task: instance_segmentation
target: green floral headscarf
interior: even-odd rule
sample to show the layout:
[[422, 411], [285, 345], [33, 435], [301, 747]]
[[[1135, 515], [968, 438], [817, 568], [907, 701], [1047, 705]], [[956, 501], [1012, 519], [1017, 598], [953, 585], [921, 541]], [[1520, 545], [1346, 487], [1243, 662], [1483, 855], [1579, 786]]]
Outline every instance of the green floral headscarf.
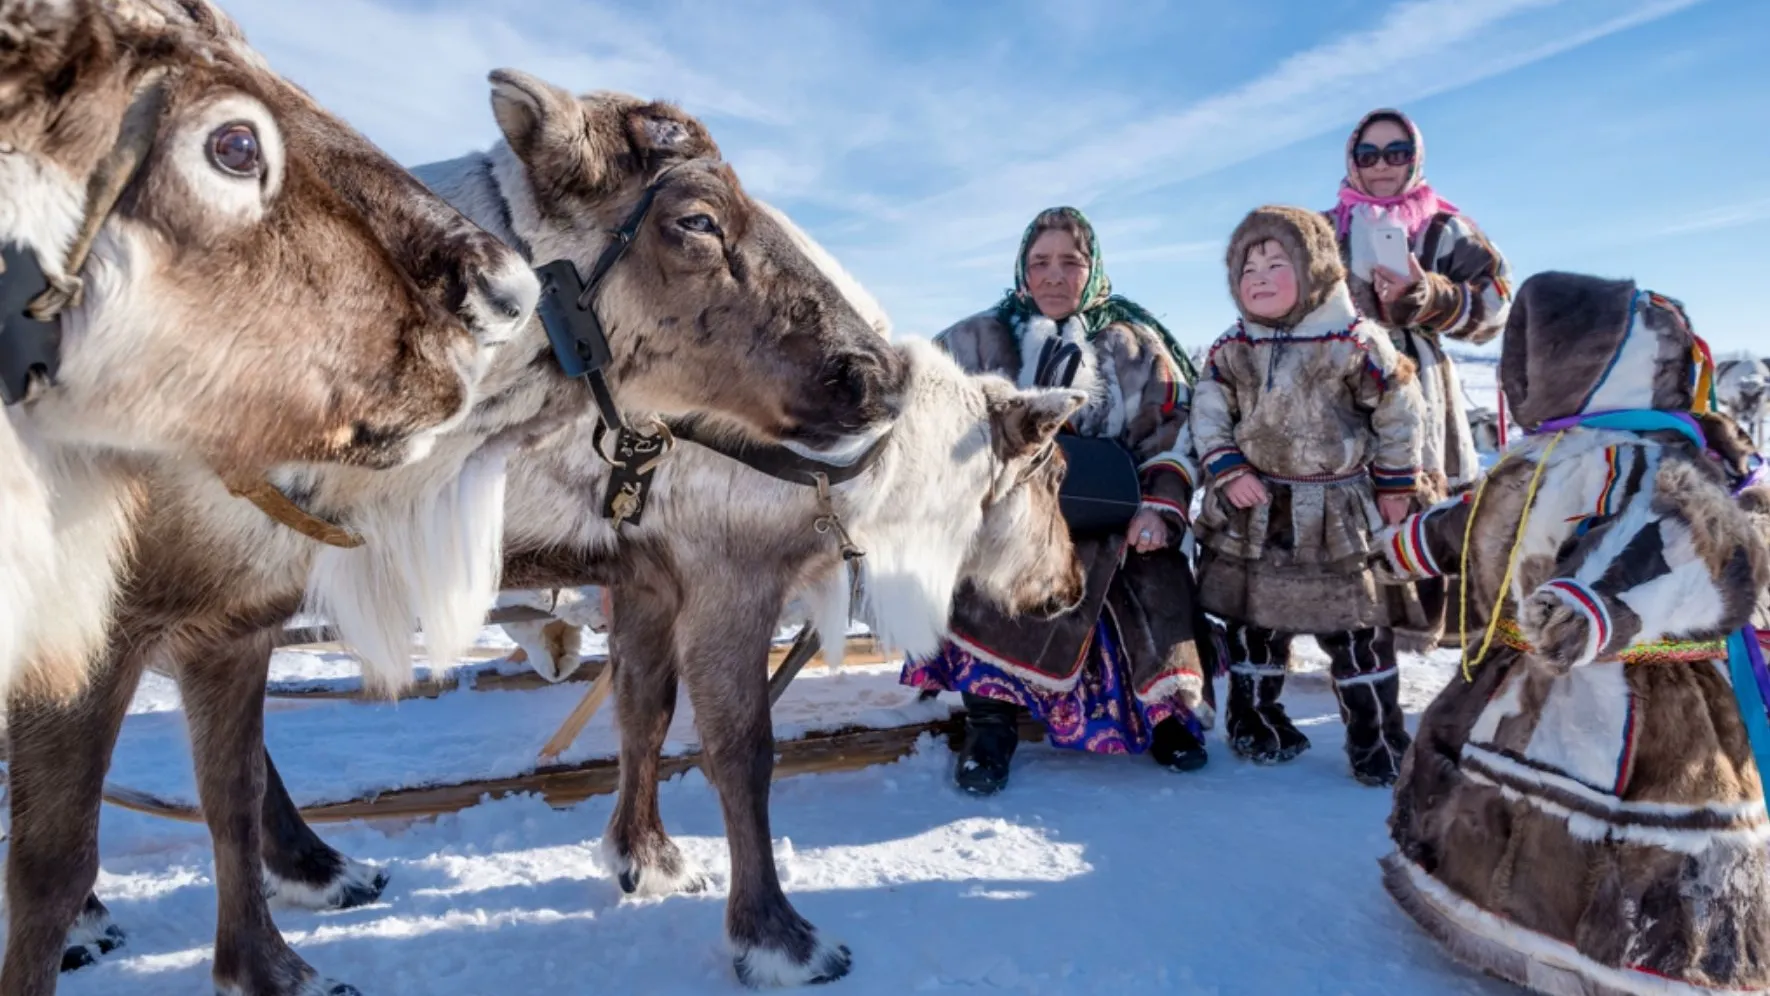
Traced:
[[1090, 269], [1077, 314], [1090, 342], [1103, 329], [1117, 322], [1129, 322], [1146, 326], [1160, 338], [1189, 384], [1196, 381], [1197, 372], [1190, 359], [1168, 330], [1148, 311], [1125, 297], [1113, 293], [1094, 227], [1080, 211], [1072, 207], [1064, 206], [1041, 211], [1025, 229], [1016, 258], [1015, 287], [1007, 292], [996, 308], [997, 318], [1010, 328], [1018, 341], [1020, 327], [1030, 317], [1039, 313], [1028, 288], [1025, 259], [1037, 235], [1059, 217], [1069, 219], [1086, 237]]

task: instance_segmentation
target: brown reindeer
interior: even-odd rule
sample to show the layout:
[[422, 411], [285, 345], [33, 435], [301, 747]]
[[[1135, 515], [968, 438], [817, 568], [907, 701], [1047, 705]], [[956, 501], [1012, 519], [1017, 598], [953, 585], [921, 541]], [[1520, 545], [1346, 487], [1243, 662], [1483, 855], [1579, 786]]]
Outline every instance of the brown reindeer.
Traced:
[[[517, 255], [472, 226], [301, 93], [265, 71], [224, 17], [206, 7], [133, 0], [0, 0], [0, 241], [8, 244], [8, 301], [42, 272], [44, 321], [27, 323], [22, 309], [4, 315], [8, 387], [24, 391], [5, 411], [0, 447], [6, 481], [0, 542], [0, 677], [28, 652], [34, 693], [69, 693], [79, 687], [85, 661], [100, 644], [114, 576], [142, 497], [133, 475], [140, 457], [177, 458], [238, 486], [250, 485], [272, 464], [295, 460], [391, 467], [421, 459], [439, 433], [466, 416], [485, 345], [529, 317], [539, 285]], [[13, 346], [33, 331], [54, 334], [58, 367], [33, 370]]]
[[[850, 951], [801, 918], [784, 895], [773, 860], [767, 807], [774, 753], [766, 687], [769, 641], [790, 597], [825, 606], [819, 625], [830, 633], [847, 617], [848, 582], [838, 542], [817, 528], [818, 517], [833, 513], [863, 555], [861, 614], [883, 643], [920, 655], [937, 649], [954, 590], [969, 583], [1012, 612], [1050, 615], [1070, 609], [1081, 599], [1084, 579], [1056, 499], [1065, 467], [1052, 436], [1083, 399], [1077, 391], [1019, 390], [996, 376], [967, 376], [932, 345], [913, 340], [900, 345], [910, 372], [904, 409], [862, 473], [833, 489], [826, 509], [812, 487], [772, 477], [711, 449], [685, 444], [659, 469], [646, 521], [617, 534], [594, 510], [611, 468], [585, 443], [586, 422], [513, 459], [507, 505], [505, 583], [515, 587], [608, 586], [614, 594], [610, 641], [621, 742], [620, 795], [603, 840], [605, 858], [625, 892], [655, 895], [704, 889], [707, 882], [664, 831], [658, 806], [658, 762], [680, 681], [688, 687], [701, 737], [703, 772], [721, 794], [733, 868], [726, 922], [738, 978], [751, 987], [830, 981], [850, 971]], [[260, 811], [266, 878], [284, 894], [374, 899], [387, 881], [385, 875], [336, 853], [306, 826], [274, 776]], [[193, 750], [236, 765], [262, 751], [262, 740], [193, 740]], [[250, 694], [263, 693], [263, 671], [251, 680]]]
[[[621, 738], [620, 796], [603, 840], [604, 854], [626, 893], [697, 891], [706, 883], [665, 833], [658, 808], [658, 762], [681, 680], [693, 702], [702, 748], [702, 769], [721, 797], [732, 861], [726, 928], [738, 979], [755, 987], [830, 981], [850, 971], [850, 952], [798, 915], [782, 891], [772, 853], [768, 806], [774, 747], [766, 686], [769, 641], [790, 597], [827, 605], [818, 623], [824, 632], [843, 632], [848, 582], [837, 543], [814, 527], [821, 510], [813, 488], [774, 479], [719, 454], [686, 446], [661, 474], [655, 523], [617, 536], [581, 509], [608, 472], [593, 455], [560, 441], [518, 461], [513, 467], [506, 535], [506, 583], [516, 587], [609, 586], [613, 604], [610, 649]], [[911, 397], [870, 469], [834, 490], [833, 509], [863, 553], [864, 617], [881, 642], [921, 656], [936, 651], [955, 589], [972, 584], [1011, 612], [1052, 615], [1075, 607], [1083, 592], [1081, 569], [1056, 501], [1064, 466], [1052, 438], [1082, 398], [1068, 391], [1019, 391], [1000, 379], [966, 376], [932, 345], [910, 341]]]
[[[37, 840], [58, 839], [8, 904], [15, 930], [32, 932], [28, 953], [15, 932], [6, 960], [44, 972], [87, 896], [63, 963], [82, 961], [122, 939], [89, 891], [96, 873], [95, 824], [105, 766], [128, 700], [145, 666], [175, 673], [187, 704], [205, 818], [213, 834], [221, 905], [214, 974], [222, 991], [274, 996], [355, 991], [318, 977], [285, 943], [270, 918], [267, 897], [330, 908], [369, 900], [381, 886], [340, 861], [316, 882], [314, 861], [261, 862], [260, 817], [268, 770], [262, 762], [262, 696], [274, 634], [308, 595], [333, 617], [383, 688], [410, 678], [408, 619], [420, 618], [432, 658], [447, 662], [479, 623], [495, 592], [503, 516], [499, 483], [508, 454], [584, 407], [578, 384], [559, 384], [540, 324], [533, 322], [496, 355], [481, 382], [495, 385], [423, 462], [377, 474], [338, 468], [281, 471], [274, 479], [308, 508], [364, 535], [361, 549], [319, 549], [227, 504], [213, 482], [181, 465], [159, 464], [145, 478], [151, 514], [142, 523], [125, 598], [90, 692], [74, 708], [14, 718], [15, 743], [28, 720], [38, 766], [57, 756], [61, 792], [14, 816], [15, 842], [28, 821]], [[608, 93], [578, 101], [519, 74], [496, 73], [493, 106], [511, 139], [490, 153], [417, 171], [495, 233], [543, 258], [573, 258], [585, 272], [616, 226], [647, 196], [651, 204], [622, 262], [603, 283], [598, 301], [614, 355], [608, 370], [619, 398], [646, 398], [668, 414], [711, 382], [709, 366], [735, 383], [704, 391], [726, 418], [767, 440], [810, 450], [853, 448], [852, 437], [871, 441], [898, 408], [907, 369], [802, 248], [750, 202], [699, 123], [673, 107]], [[538, 189], [578, 205], [579, 217], [534, 212]], [[549, 130], [546, 144], [527, 141], [539, 121]], [[557, 232], [570, 227], [578, 240], [566, 246]], [[72, 875], [64, 855], [78, 847]]]

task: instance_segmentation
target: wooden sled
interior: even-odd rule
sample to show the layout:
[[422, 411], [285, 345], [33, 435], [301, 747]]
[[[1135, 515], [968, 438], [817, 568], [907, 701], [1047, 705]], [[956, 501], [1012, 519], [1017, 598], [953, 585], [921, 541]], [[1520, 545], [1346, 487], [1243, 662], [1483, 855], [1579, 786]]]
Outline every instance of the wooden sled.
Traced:
[[[557, 809], [618, 790], [619, 757], [604, 757], [563, 765], [554, 760], [575, 740], [612, 691], [612, 672], [606, 659], [590, 659], [566, 680], [591, 683], [581, 702], [542, 749], [535, 769], [522, 775], [400, 788], [361, 798], [314, 804], [299, 810], [308, 823], [430, 818], [515, 794], [538, 794]], [[956, 713], [947, 719], [887, 728], [849, 727], [777, 743], [774, 777], [859, 769], [895, 761], [911, 752], [924, 733], [943, 737], [953, 746], [963, 734], [964, 714]], [[184, 822], [203, 823], [201, 807], [108, 781], [103, 789], [103, 801], [128, 810]], [[774, 704], [801, 670], [822, 656], [819, 635], [807, 625], [790, 645], [771, 649], [770, 703]], [[548, 687], [551, 683], [532, 672], [517, 675], [469, 672], [474, 690], [522, 690]], [[295, 683], [270, 691], [274, 697], [322, 700], [368, 700], [359, 689], [313, 687], [315, 683]], [[883, 663], [890, 660], [871, 638], [848, 639], [844, 659], [857, 663]], [[400, 698], [431, 698], [460, 686], [459, 674], [418, 683]], [[699, 750], [661, 758], [659, 777], [664, 781], [698, 766]], [[279, 646], [304, 646], [336, 638], [327, 626], [290, 630]], [[514, 612], [500, 609], [488, 616], [488, 624], [554, 618], [539, 610], [516, 606]], [[1022, 740], [1042, 739], [1043, 727], [1028, 717], [1021, 726]]]
[[[595, 796], [614, 794], [618, 786], [618, 758], [609, 757], [562, 765], [543, 765], [524, 775], [398, 789], [363, 798], [316, 804], [300, 809], [303, 819], [311, 823], [432, 818], [512, 795], [537, 794], [555, 808], [565, 808]], [[855, 770], [896, 761], [910, 753], [925, 733], [944, 738], [955, 750], [963, 734], [964, 716], [961, 711], [944, 720], [889, 728], [854, 728], [812, 735], [777, 743], [774, 778]], [[103, 797], [108, 803], [140, 813], [192, 823], [204, 822], [199, 807], [107, 782]], [[659, 774], [661, 782], [698, 767], [699, 751], [661, 758]], [[1044, 727], [1026, 717], [1019, 728], [1023, 742], [1042, 739]]]
[[[490, 668], [467, 665], [454, 669], [447, 675], [418, 680], [398, 694], [399, 700], [430, 699], [464, 687], [473, 691], [531, 691], [555, 685], [533, 670], [507, 674]], [[384, 701], [364, 693], [360, 685], [350, 686], [335, 680], [312, 680], [272, 681], [266, 690], [270, 698], [320, 701], [333, 700]], [[883, 653], [871, 638], [857, 637], [846, 641], [845, 662], [852, 664], [877, 664], [896, 659]], [[594, 682], [606, 665], [606, 656], [588, 656], [578, 669], [556, 684]], [[477, 647], [471, 658], [488, 661], [505, 659], [515, 662], [522, 660], [520, 649], [507, 656], [503, 651]], [[784, 644], [771, 649], [769, 663], [772, 671], [783, 662], [790, 648]], [[299, 646], [324, 652], [335, 648], [335, 644], [285, 644], [281, 646]], [[821, 654], [806, 666], [824, 666]]]

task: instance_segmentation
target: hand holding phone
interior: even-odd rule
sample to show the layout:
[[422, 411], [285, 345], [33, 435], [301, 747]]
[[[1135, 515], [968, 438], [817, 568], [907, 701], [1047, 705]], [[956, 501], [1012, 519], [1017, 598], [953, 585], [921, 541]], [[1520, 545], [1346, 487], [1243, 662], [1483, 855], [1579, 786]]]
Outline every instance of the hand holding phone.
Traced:
[[1409, 260], [1411, 253], [1405, 228], [1383, 216], [1373, 221], [1372, 225], [1367, 229], [1371, 245], [1371, 254], [1376, 264], [1397, 274], [1406, 274], [1410, 271]]

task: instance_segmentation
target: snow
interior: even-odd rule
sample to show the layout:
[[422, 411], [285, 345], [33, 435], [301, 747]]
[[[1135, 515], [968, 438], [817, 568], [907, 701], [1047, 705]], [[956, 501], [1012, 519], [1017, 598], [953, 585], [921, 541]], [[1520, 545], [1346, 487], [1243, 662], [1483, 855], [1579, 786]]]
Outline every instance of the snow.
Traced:
[[[1517, 991], [1455, 966], [1386, 898], [1379, 879], [1389, 792], [1361, 787], [1349, 777], [1323, 655], [1300, 639], [1303, 668], [1283, 699], [1316, 746], [1291, 765], [1263, 769], [1235, 760], [1214, 731], [1211, 764], [1196, 774], [1165, 773], [1144, 758], [1083, 755], [1023, 744], [1008, 791], [990, 801], [968, 798], [950, 786], [950, 750], [928, 736], [907, 759], [859, 771], [782, 779], [772, 790], [773, 831], [785, 886], [800, 912], [855, 951], [856, 969], [837, 990], [861, 995], [988, 990], [1023, 993], [1498, 994]], [[596, 847], [614, 800], [606, 796], [556, 811], [534, 797], [514, 797], [420, 823], [326, 825], [319, 832], [348, 855], [387, 867], [394, 877], [380, 904], [330, 915], [276, 910], [285, 937], [323, 974], [353, 983], [367, 993], [739, 993], [721, 937], [728, 866], [717, 797], [696, 770], [662, 786], [663, 817], [686, 853], [714, 876], [709, 894], [634, 900], [623, 897]], [[268, 737], [290, 789], [304, 802], [431, 779], [520, 771], [587, 686], [579, 683], [526, 692], [460, 691], [391, 706], [339, 701], [269, 703]], [[101, 828], [101, 895], [130, 937], [126, 947], [60, 982], [66, 996], [187, 994], [207, 991], [216, 906], [205, 830], [106, 807]], [[896, 683], [896, 666], [875, 664], [834, 673], [808, 668], [776, 709], [780, 735], [857, 723], [892, 725], [946, 714], [951, 697], [923, 704]], [[189, 764], [174, 687], [151, 675], [134, 704], [111, 773], [115, 781], [188, 798]], [[1454, 672], [1455, 652], [1404, 659], [1403, 704], [1415, 715]], [[274, 662], [278, 679], [344, 678], [339, 658], [285, 651]], [[592, 722], [571, 757], [613, 752], [607, 713]], [[694, 742], [686, 714], [672, 730], [671, 750]], [[487, 653], [509, 642], [488, 630]]]
[[[988, 801], [966, 797], [951, 786], [949, 748], [926, 736], [908, 758], [861, 771], [782, 778], [771, 791], [772, 826], [781, 878], [798, 911], [855, 952], [855, 970], [835, 991], [857, 995], [947, 992], [1253, 994], [1516, 994], [1518, 990], [1457, 966], [1390, 902], [1379, 883], [1390, 795], [1350, 779], [1324, 654], [1305, 638], [1283, 702], [1315, 747], [1291, 764], [1263, 769], [1235, 759], [1215, 729], [1208, 766], [1195, 774], [1166, 773], [1142, 757], [1103, 757], [1022, 744], [1008, 791]], [[558, 811], [534, 796], [515, 796], [430, 820], [322, 825], [318, 832], [348, 855], [389, 869], [393, 879], [379, 904], [342, 913], [274, 912], [285, 937], [321, 974], [352, 983], [369, 996], [511, 993], [738, 994], [722, 932], [728, 864], [718, 799], [697, 769], [660, 787], [664, 821], [688, 857], [711, 873], [715, 888], [695, 896], [624, 898], [597, 847], [615, 800], [603, 795]], [[433, 699], [388, 704], [276, 698], [267, 701], [267, 739], [290, 792], [304, 806], [392, 789], [522, 773], [589, 686], [577, 681], [531, 691], [474, 691], [475, 673], [525, 671], [500, 659], [515, 644], [493, 626], [457, 669], [462, 687]], [[129, 936], [127, 946], [59, 982], [65, 996], [207, 993], [217, 905], [206, 829], [106, 806], [102, 817], [100, 894]], [[774, 710], [777, 738], [851, 726], [894, 726], [942, 718], [958, 705], [955, 695], [924, 702], [898, 684], [895, 664], [804, 671]], [[194, 803], [187, 732], [174, 683], [150, 673], [137, 693], [113, 760], [112, 782]], [[286, 649], [274, 657], [273, 683], [339, 691], [360, 687], [358, 666], [346, 654]], [[1402, 700], [1411, 720], [1456, 673], [1455, 650], [1403, 658]], [[1494, 408], [1498, 376], [1493, 352], [1453, 351], [1470, 405]], [[611, 756], [619, 740], [606, 706], [561, 760]], [[691, 709], [684, 695], [664, 750], [676, 754], [696, 746]], [[605, 640], [586, 632], [585, 653], [604, 654]]]

